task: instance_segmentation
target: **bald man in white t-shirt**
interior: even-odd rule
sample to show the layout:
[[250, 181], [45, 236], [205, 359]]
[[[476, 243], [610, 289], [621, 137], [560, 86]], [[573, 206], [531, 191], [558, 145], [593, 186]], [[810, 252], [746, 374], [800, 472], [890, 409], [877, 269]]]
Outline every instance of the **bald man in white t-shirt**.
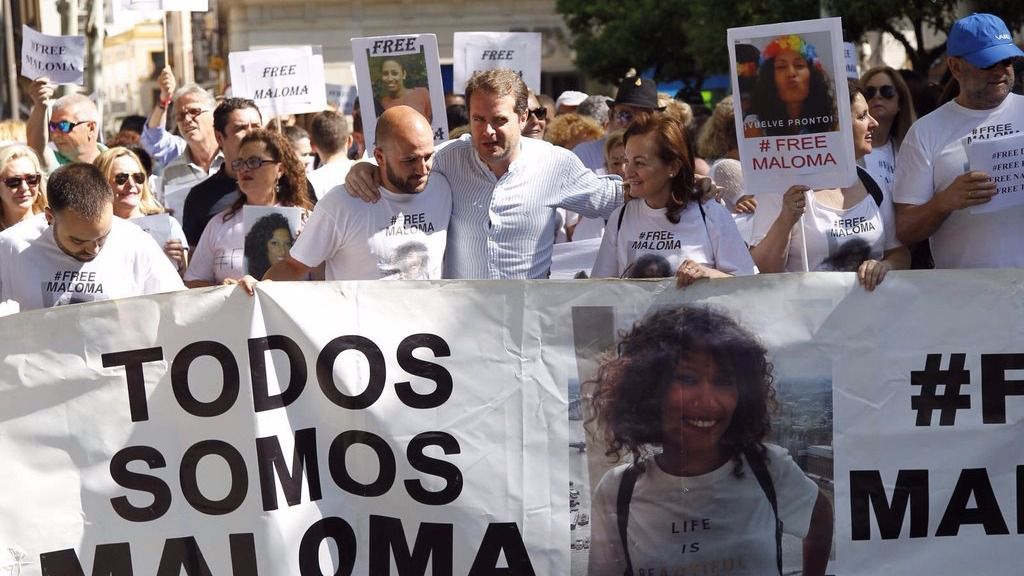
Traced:
[[330, 280], [417, 279], [440, 279], [451, 208], [451, 193], [446, 180], [438, 174], [431, 175], [434, 147], [431, 125], [419, 112], [409, 106], [396, 106], [385, 111], [377, 121], [375, 158], [378, 164], [381, 202], [367, 203], [352, 197], [340, 185], [329, 191], [318, 204], [287, 258], [274, 265], [263, 277], [269, 280], [300, 280], [321, 263], [326, 263], [325, 278]]

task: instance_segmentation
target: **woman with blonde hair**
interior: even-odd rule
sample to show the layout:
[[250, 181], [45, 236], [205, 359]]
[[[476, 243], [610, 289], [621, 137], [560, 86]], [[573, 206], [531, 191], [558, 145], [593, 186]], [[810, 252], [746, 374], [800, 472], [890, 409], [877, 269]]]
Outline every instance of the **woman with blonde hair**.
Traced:
[[[124, 147], [113, 147], [101, 153], [92, 163], [103, 173], [114, 193], [113, 207], [115, 216], [127, 220], [132, 220], [167, 212], [156, 199], [149, 187], [149, 180], [142, 162], [135, 153]], [[162, 247], [165, 253], [181, 273], [186, 268], [188, 244], [181, 226], [175, 218], [168, 218], [170, 225], [169, 234]], [[162, 234], [153, 237], [159, 241], [163, 238]], [[147, 230], [152, 235], [153, 231]]]
[[46, 206], [45, 181], [45, 174], [36, 155], [32, 149], [22, 144], [11, 144], [0, 148], [0, 180], [3, 184], [0, 194], [0, 230], [5, 229], [44, 211]]

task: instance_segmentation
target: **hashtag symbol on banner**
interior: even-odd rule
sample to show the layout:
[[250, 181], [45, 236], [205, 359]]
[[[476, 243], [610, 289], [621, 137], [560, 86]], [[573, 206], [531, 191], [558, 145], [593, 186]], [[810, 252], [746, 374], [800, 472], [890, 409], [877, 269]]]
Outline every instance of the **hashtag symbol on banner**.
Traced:
[[768, 140], [767, 139], [763, 139], [759, 144], [759, 149], [763, 152], [767, 152], [770, 148], [770, 144]]
[[[939, 426], [954, 426], [957, 409], [971, 409], [971, 399], [969, 395], [961, 393], [961, 386], [970, 384], [970, 371], [965, 368], [966, 353], [949, 354], [949, 362], [946, 371], [941, 368], [942, 354], [928, 354], [924, 371], [911, 371], [911, 386], [920, 386], [920, 393], [911, 397], [911, 408], [917, 412], [916, 426], [930, 427], [932, 420], [932, 413], [935, 409], [940, 411]], [[939, 394], [938, 386], [942, 386], [942, 393]]]
[[57, 272], [54, 277], [54, 281], [59, 281], [60, 279], [61, 273], [59, 272]]

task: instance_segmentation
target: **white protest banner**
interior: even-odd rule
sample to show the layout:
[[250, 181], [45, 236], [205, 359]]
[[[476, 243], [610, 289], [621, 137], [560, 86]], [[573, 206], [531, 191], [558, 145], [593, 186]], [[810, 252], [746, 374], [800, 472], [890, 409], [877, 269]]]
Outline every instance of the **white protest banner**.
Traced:
[[307, 211], [301, 208], [270, 206], [247, 206], [243, 207], [243, 218], [245, 239], [243, 253], [246, 273], [258, 279], [262, 277], [271, 266], [288, 257], [292, 246], [308, 215]]
[[[824, 19], [728, 29], [727, 33], [733, 93], [743, 95], [734, 101], [737, 131], [745, 186], [753, 191], [781, 193], [796, 183], [815, 188], [847, 187], [856, 181], [851, 119], [842, 43], [841, 20], [837, 18]], [[739, 74], [753, 65], [747, 53], [752, 50], [759, 54], [759, 71], [753, 86], [741, 92]], [[738, 46], [744, 47], [739, 66], [737, 58]]]
[[[219, 290], [120, 300], [107, 307], [70, 307], [2, 318], [0, 385], [0, 454], [7, 464], [0, 478], [0, 541], [4, 565], [27, 558], [21, 575], [90, 573], [104, 566], [114, 574], [178, 574], [183, 566], [191, 574], [338, 574], [425, 573], [428, 560], [444, 574], [495, 573], [506, 566], [515, 574], [568, 574], [568, 477], [548, 464], [567, 444], [564, 394], [555, 386], [535, 387], [548, 376], [525, 374], [511, 358], [535, 352], [522, 324], [501, 328], [506, 320], [522, 314], [523, 284], [512, 283], [483, 292], [468, 284], [451, 284], [443, 295], [428, 282], [353, 284], [268, 283], [256, 298]], [[472, 316], [483, 330], [469, 330], [454, 319]], [[53, 361], [35, 361], [40, 351]]]
[[326, 107], [323, 57], [320, 45], [292, 47], [229, 53], [229, 64], [233, 96], [253, 99], [265, 117], [323, 111]]
[[53, 36], [40, 33], [24, 24], [22, 30], [21, 75], [34, 80], [43, 77], [49, 78], [52, 84], [84, 84], [85, 54], [85, 36]]
[[325, 87], [326, 91], [326, 99], [328, 104], [335, 107], [341, 114], [350, 115], [353, 113], [354, 105], [357, 95], [357, 90], [355, 85], [344, 85], [327, 83]]
[[[107, 573], [112, 574], [332, 574], [427, 573], [431, 564], [445, 574], [623, 574], [615, 494], [627, 461], [606, 458], [606, 444], [584, 427], [596, 392], [606, 393], [600, 424], [617, 415], [657, 447], [626, 500], [627, 535], [634, 572], [776, 574], [775, 514], [748, 458], [705, 459], [697, 448], [737, 432], [768, 450], [767, 471], [779, 504], [783, 574], [800, 573], [806, 543], [818, 560], [828, 560], [835, 511], [835, 550], [826, 574], [1015, 574], [1019, 566], [1020, 494], [1024, 449], [1017, 448], [1024, 419], [1022, 312], [1017, 288], [1024, 280], [1021, 270], [891, 273], [874, 293], [860, 289], [852, 272], [770, 275], [700, 282], [680, 291], [666, 281], [370, 283], [260, 283], [254, 298], [226, 287], [28, 312], [0, 319], [0, 456], [7, 465], [0, 479], [0, 558], [22, 575]], [[688, 447], [684, 463], [719, 462], [709, 475], [671, 474], [673, 433]], [[658, 317], [671, 320], [667, 333], [647, 333]], [[625, 370], [613, 368], [616, 348], [632, 360]], [[698, 337], [707, 357], [698, 364], [689, 338]], [[620, 345], [634, 326], [637, 340]], [[772, 395], [782, 410], [768, 412]], [[653, 336], [657, 346], [636, 345]]]
[[421, 112], [433, 127], [435, 143], [446, 140], [448, 131], [436, 36], [432, 34], [352, 38], [353, 55], [360, 106], [367, 151], [372, 151], [374, 147], [374, 135], [377, 117], [390, 107], [398, 105], [407, 105]]
[[843, 42], [843, 49], [846, 72], [846, 77], [854, 80], [858, 80], [860, 76], [858, 58], [856, 45], [852, 42]]
[[966, 146], [971, 171], [979, 171], [987, 173], [991, 181], [996, 183], [998, 192], [989, 202], [972, 207], [970, 213], [979, 213], [996, 212], [1008, 207], [1024, 204], [1024, 134], [1017, 133], [1011, 136], [989, 138], [973, 137]]
[[[1024, 450], [1019, 446], [1024, 420], [1024, 387], [1019, 375], [1024, 367], [1022, 319], [1018, 286], [1023, 277], [1018, 269], [984, 272], [944, 273], [923, 277], [914, 290], [913, 300], [874, 299], [870, 293], [856, 291], [833, 309], [815, 339], [816, 350], [846, 350], [832, 356], [835, 408], [835, 473], [837, 512], [837, 574], [853, 576], [875, 574], [1014, 574], [1020, 571], [1020, 536], [1024, 531]], [[913, 287], [902, 282], [893, 288]]]
[[506, 68], [516, 71], [531, 90], [540, 93], [541, 69], [541, 33], [527, 32], [455, 32], [453, 39], [453, 84], [455, 91], [461, 93], [469, 79], [476, 72], [498, 68]]

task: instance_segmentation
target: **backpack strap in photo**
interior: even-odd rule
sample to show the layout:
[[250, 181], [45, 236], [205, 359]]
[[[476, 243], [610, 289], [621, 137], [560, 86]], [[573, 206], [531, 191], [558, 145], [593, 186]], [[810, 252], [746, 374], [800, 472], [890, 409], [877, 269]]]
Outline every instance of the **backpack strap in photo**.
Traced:
[[629, 508], [635, 485], [641, 471], [636, 465], [630, 463], [625, 470], [622, 477], [617, 495], [616, 509], [618, 528], [625, 563], [624, 576], [634, 576], [628, 548], [627, 535]]
[[775, 488], [763, 455], [749, 447], [744, 450], [744, 455], [755, 477], [770, 503], [775, 520], [775, 533], [776, 555], [778, 574], [782, 576], [782, 537], [783, 525], [778, 514], [778, 507]]

